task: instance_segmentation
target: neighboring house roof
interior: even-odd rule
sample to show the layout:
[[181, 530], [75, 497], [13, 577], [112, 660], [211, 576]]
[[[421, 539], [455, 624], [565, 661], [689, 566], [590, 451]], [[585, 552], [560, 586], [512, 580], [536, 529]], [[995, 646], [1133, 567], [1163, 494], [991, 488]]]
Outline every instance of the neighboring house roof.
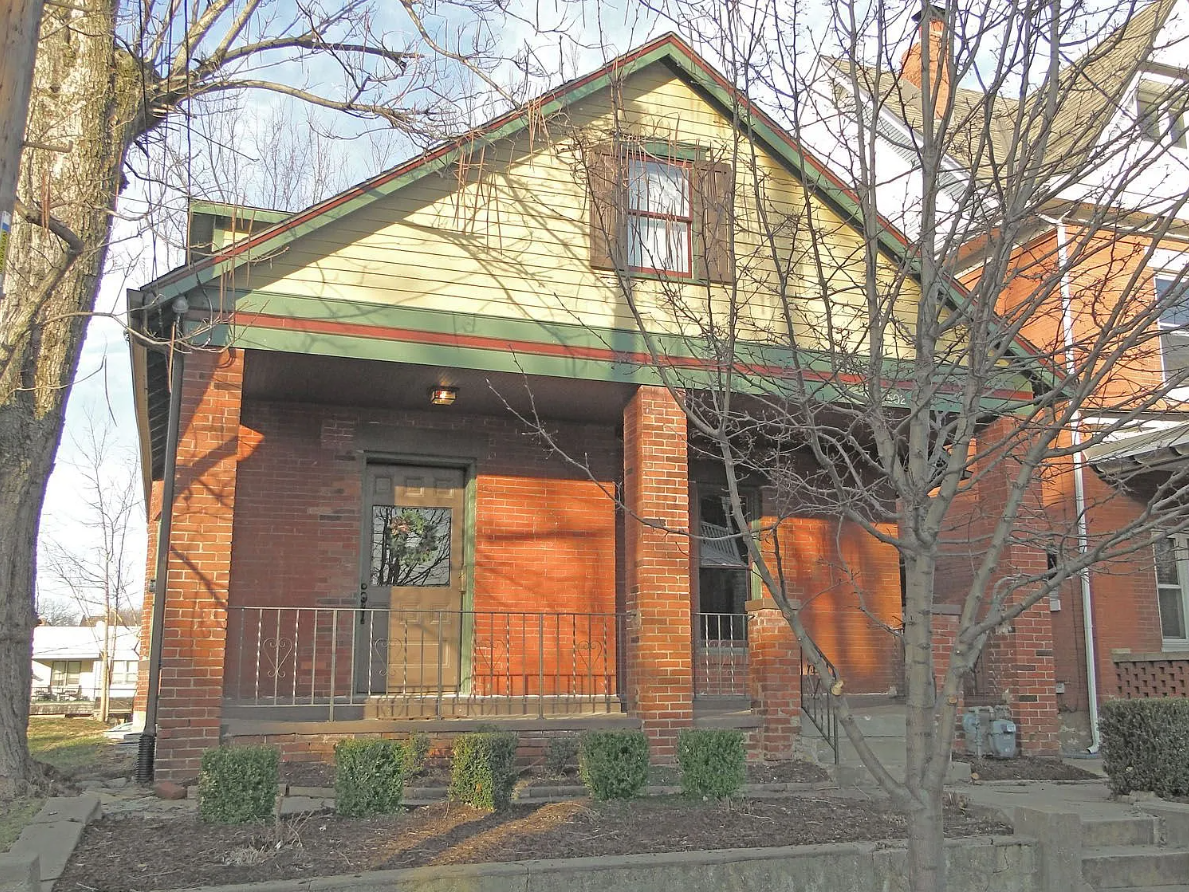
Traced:
[[[33, 660], [39, 662], [78, 660], [83, 661], [93, 661], [100, 658], [104, 633], [103, 626], [56, 626], [42, 625], [35, 627], [33, 638]], [[115, 646], [112, 658], [118, 660], [133, 660], [138, 658], [138, 630], [118, 626], [115, 631]]]
[[[956, 86], [952, 91], [952, 111], [948, 150], [951, 157], [981, 180], [992, 180], [1022, 136], [1033, 142], [1043, 134], [1049, 136], [1045, 156], [1053, 164], [1048, 176], [1060, 176], [1081, 170], [1090, 159], [1104, 131], [1119, 110], [1118, 100], [1147, 62], [1157, 38], [1178, 0], [1154, 0], [1079, 58], [1069, 62], [1060, 71], [1055, 89], [1036, 89], [1022, 98], [995, 95]], [[898, 118], [918, 133], [922, 128], [922, 100], [920, 88], [893, 72], [835, 59], [831, 62], [842, 77], [853, 80], [888, 113]], [[1057, 108], [1051, 115], [1044, 113], [1043, 105], [1053, 97]]]
[[1086, 458], [1089, 463], [1104, 473], [1131, 471], [1142, 468], [1153, 470], [1168, 468], [1176, 464], [1184, 464], [1189, 457], [1189, 421], [1166, 428], [1112, 440], [1094, 446], [1086, 450]]

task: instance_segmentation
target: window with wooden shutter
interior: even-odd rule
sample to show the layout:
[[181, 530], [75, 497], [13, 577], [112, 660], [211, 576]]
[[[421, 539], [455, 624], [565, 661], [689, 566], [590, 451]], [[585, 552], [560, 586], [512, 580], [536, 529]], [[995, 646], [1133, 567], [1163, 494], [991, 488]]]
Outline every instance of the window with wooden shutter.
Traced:
[[734, 210], [734, 170], [730, 164], [718, 162], [699, 162], [694, 165], [695, 226], [696, 254], [695, 274], [697, 278], [719, 283], [731, 283], [734, 279], [734, 255], [732, 241]]
[[594, 268], [605, 269], [623, 268], [622, 247], [626, 190], [623, 186], [621, 155], [613, 146], [606, 146], [591, 153], [587, 165], [590, 190], [591, 263]]
[[701, 162], [638, 149], [608, 147], [592, 153], [588, 166], [590, 190], [591, 262], [593, 268], [731, 282], [734, 274], [731, 240], [733, 213], [733, 168], [728, 164]]

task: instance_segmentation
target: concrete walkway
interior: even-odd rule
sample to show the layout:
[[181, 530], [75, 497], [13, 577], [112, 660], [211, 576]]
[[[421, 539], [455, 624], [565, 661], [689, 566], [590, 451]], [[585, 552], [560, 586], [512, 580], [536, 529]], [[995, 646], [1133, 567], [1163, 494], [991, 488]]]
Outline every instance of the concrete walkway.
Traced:
[[93, 792], [78, 796], [49, 798], [27, 826], [0, 863], [0, 890], [16, 892], [51, 892], [54, 883], [61, 875], [87, 824], [99, 818], [101, 811], [99, 796]]
[[1048, 892], [1084, 892], [1110, 889], [1116, 892], [1189, 892], [1189, 804], [1168, 803], [1144, 793], [1113, 800], [1105, 782], [1050, 782], [1031, 781], [982, 783], [952, 788], [971, 805], [997, 815], [1011, 824], [1018, 835], [1034, 837], [1040, 845], [1040, 888]]

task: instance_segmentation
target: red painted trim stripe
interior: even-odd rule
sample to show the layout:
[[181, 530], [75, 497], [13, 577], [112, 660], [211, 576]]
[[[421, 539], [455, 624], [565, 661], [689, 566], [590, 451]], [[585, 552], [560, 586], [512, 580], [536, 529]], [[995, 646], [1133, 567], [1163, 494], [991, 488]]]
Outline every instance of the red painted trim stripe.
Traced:
[[[395, 342], [423, 344], [540, 356], [650, 366], [658, 364], [649, 353], [637, 351], [615, 351], [611, 349], [481, 336], [468, 334], [433, 332], [407, 328], [249, 313], [250, 326], [267, 329], [363, 338]], [[858, 375], [791, 369], [787, 367], [768, 365], [741, 365], [736, 368], [741, 374], [770, 376], [786, 379], [801, 378], [823, 382], [837, 381], [849, 385], [862, 385], [865, 379]], [[658, 358], [668, 368], [710, 371], [716, 370], [716, 366], [708, 360], [670, 355]], [[1007, 400], [1031, 399], [1031, 394], [1023, 391], [995, 390], [986, 395], [992, 398]], [[913, 385], [906, 381], [891, 381], [886, 384], [897, 389], [908, 389]], [[957, 392], [955, 387], [942, 392]]]

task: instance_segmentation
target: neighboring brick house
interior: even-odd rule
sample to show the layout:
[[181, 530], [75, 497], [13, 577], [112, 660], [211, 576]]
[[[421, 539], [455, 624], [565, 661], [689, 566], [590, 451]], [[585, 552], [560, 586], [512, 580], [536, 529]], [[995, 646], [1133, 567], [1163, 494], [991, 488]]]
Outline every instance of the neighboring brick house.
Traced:
[[[222, 741], [274, 741], [289, 758], [318, 758], [341, 736], [426, 729], [442, 734], [498, 719], [531, 739], [598, 725], [643, 726], [659, 759], [671, 758], [677, 731], [706, 718], [745, 728], [755, 757], [788, 756], [799, 727], [800, 657], [787, 625], [758, 589], [737, 550], [684, 532], [727, 528], [716, 475], [690, 459], [687, 421], [649, 356], [695, 375], [714, 371], [683, 339], [683, 314], [729, 288], [745, 259], [754, 274], [767, 256], [743, 206], [722, 212], [741, 173], [729, 160], [743, 135], [731, 122], [746, 114], [768, 195], [805, 201], [848, 256], [855, 203], [843, 186], [761, 112], [737, 100], [727, 82], [677, 38], [667, 35], [487, 125], [461, 141], [442, 146], [296, 215], [195, 204], [189, 264], [130, 294], [132, 327], [183, 346], [171, 354], [131, 340], [139, 425], [154, 531], [168, 482], [174, 482], [167, 567], [146, 597], [146, 630], [162, 596], [156, 748], [159, 776], [191, 776], [203, 749]], [[780, 528], [790, 589], [815, 597], [805, 623], [856, 693], [887, 692], [900, 684], [899, 645], [858, 607], [895, 626], [902, 606], [896, 550], [850, 523], [808, 509]], [[623, 183], [619, 162], [649, 183], [624, 207], [608, 200]], [[902, 238], [889, 227], [879, 238], [890, 270], [905, 262]], [[758, 276], [738, 277], [758, 313], [766, 300]], [[756, 518], [768, 515], [775, 494], [760, 486], [750, 496]], [[662, 286], [682, 291], [683, 306], [661, 300]]]
[[[1002, 293], [1000, 311], [1008, 317], [1046, 276], [1058, 279], [1051, 304], [1034, 311], [1022, 334], [1059, 363], [1105, 326], [1106, 315], [1126, 294], [1142, 313], [1161, 296], [1184, 292], [1189, 271], [1189, 148], [1186, 143], [1189, 72], [1184, 60], [1189, 30], [1189, 5], [1182, 0], [1156, 0], [1139, 6], [1114, 30], [1106, 30], [1082, 57], [1064, 59], [1057, 81], [1060, 106], [1046, 127], [1051, 161], [1045, 175], [1057, 184], [1046, 214], [1038, 214], [1014, 250], [1015, 281]], [[1094, 443], [1081, 456], [1053, 466], [1036, 493], [1054, 529], [1064, 533], [1062, 548], [1077, 549], [1077, 516], [1086, 517], [1081, 548], [1091, 548], [1140, 517], [1158, 487], [1189, 469], [1189, 391], [1174, 385], [1186, 380], [1185, 311], [1171, 305], [1110, 373], [1074, 419], [1065, 442]], [[1156, 549], [1146, 548], [1100, 563], [1081, 579], [1072, 579], [1049, 601], [1055, 654], [1053, 668], [1066, 748], [1096, 745], [1089, 691], [1096, 688], [1096, 702], [1115, 697], [1189, 695], [1189, 539], [1178, 533]], [[857, 81], [868, 105], [879, 83], [881, 135], [887, 142], [884, 162], [910, 169], [915, 162], [901, 134], [921, 131], [921, 39], [930, 41], [937, 109], [948, 108], [951, 128], [967, 121], [972, 136], [955, 138], [949, 158], [956, 194], [970, 178], [992, 195], [1022, 130], [1045, 96], [999, 97], [951, 83], [945, 10], [935, 7], [898, 71], [889, 72], [833, 61], [833, 76], [848, 86]], [[966, 247], [964, 282], [978, 279], [981, 261], [979, 244]], [[975, 678], [971, 694], [999, 703], [1004, 686]], [[1138, 170], [1125, 191], [1106, 188], [1122, 164]], [[1090, 439], [1110, 429], [1105, 443]]]

